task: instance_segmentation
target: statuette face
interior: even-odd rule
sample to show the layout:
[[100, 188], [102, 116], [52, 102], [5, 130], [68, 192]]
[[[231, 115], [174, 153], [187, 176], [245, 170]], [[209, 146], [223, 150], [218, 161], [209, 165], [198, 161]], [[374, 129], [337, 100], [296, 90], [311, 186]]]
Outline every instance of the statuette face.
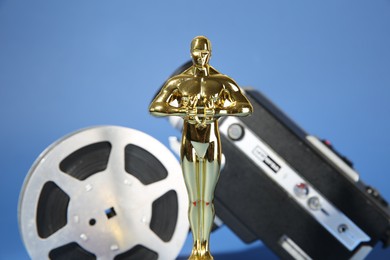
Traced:
[[218, 119], [223, 116], [246, 116], [251, 114], [253, 109], [250, 103], [234, 80], [220, 73], [209, 64], [211, 53], [211, 43], [205, 36], [199, 36], [192, 39], [190, 52], [194, 65], [180, 74], [168, 79], [149, 107], [150, 113], [156, 116], [181, 116], [184, 120], [181, 147], [181, 164], [189, 199], [189, 205], [188, 216], [194, 241], [190, 259], [212, 259], [209, 243], [211, 230], [214, 220], [215, 214], [213, 202], [215, 188], [220, 174], [221, 156], [221, 146], [218, 128]]

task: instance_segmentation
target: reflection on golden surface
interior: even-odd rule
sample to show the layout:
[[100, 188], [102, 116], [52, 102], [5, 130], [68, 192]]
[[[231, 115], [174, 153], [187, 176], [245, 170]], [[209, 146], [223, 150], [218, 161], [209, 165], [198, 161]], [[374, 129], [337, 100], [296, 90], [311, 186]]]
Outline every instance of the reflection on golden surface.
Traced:
[[194, 65], [182, 73], [167, 80], [167, 81], [151, 104], [149, 110], [154, 116], [181, 116], [184, 120], [181, 150], [181, 163], [190, 203], [188, 214], [194, 242], [190, 259], [213, 259], [209, 250], [209, 240], [215, 214], [213, 202], [215, 188], [220, 174], [221, 154], [220, 136], [218, 129], [218, 119], [222, 116], [246, 116], [251, 114], [253, 109], [250, 103], [241, 91], [238, 85], [229, 77], [220, 73], [209, 65], [211, 54], [211, 43], [205, 36], [198, 36], [193, 39], [191, 45], [191, 54]]

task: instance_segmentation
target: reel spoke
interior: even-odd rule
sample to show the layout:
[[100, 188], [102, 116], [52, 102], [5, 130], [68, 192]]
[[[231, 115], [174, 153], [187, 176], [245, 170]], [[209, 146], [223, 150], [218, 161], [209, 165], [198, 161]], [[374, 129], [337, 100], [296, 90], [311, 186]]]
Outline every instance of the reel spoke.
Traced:
[[150, 227], [145, 226], [142, 231], [144, 235], [142, 240], [141, 241], [142, 244], [148, 248], [149, 248], [156, 252], [161, 252], [164, 250], [170, 250], [170, 249], [166, 247], [170, 244], [163, 241], [154, 233], [148, 228]]
[[124, 155], [124, 151], [126, 143], [122, 140], [119, 140], [116, 138], [110, 142], [112, 146], [111, 151], [108, 162], [107, 169], [107, 170], [111, 172], [111, 174], [122, 177], [125, 176], [124, 166], [125, 162]]
[[165, 179], [146, 186], [145, 187], [145, 194], [148, 194], [147, 198], [146, 198], [148, 203], [152, 202], [156, 200], [162, 196], [170, 190], [171, 189], [167, 189], [171, 186], [166, 184], [170, 183], [169, 182], [169, 179]]
[[77, 194], [80, 189], [81, 188], [82, 188], [83, 183], [77, 179], [69, 175], [64, 173], [57, 169], [57, 171], [53, 172], [53, 174], [49, 176], [49, 180], [53, 181], [59, 187], [71, 198], [76, 194]]
[[49, 252], [54, 249], [60, 247], [73, 241], [74, 241], [74, 238], [72, 234], [74, 232], [70, 226], [71, 225], [67, 225], [62, 228], [47, 238], [43, 239], [39, 239], [39, 245], [36, 246], [40, 249], [37, 251], [42, 252], [46, 254], [39, 259], [46, 259], [48, 256], [48, 252]]

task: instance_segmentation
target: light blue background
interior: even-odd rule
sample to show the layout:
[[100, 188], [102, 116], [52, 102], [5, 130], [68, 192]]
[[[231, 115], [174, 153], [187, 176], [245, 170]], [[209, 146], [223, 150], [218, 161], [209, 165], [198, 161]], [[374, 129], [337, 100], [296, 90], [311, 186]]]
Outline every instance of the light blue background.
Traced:
[[[149, 116], [147, 109], [153, 95], [174, 69], [189, 59], [189, 43], [194, 36], [205, 35], [213, 42], [212, 66], [232, 77], [242, 86], [251, 86], [261, 91], [308, 132], [331, 140], [337, 149], [353, 161], [363, 180], [379, 189], [386, 199], [390, 199], [390, 174], [389, 169], [390, 133], [390, 1], [386, 0], [270, 1], [186, 1], [40, 1], [0, 0], [0, 170], [0, 207], [0, 259], [29, 259], [17, 231], [17, 208], [18, 196], [25, 176], [36, 157], [50, 144], [66, 134], [87, 126], [105, 124], [122, 125], [143, 131], [157, 138], [167, 146], [167, 136], [177, 134], [166, 121]], [[247, 249], [226, 227], [213, 235], [212, 244], [214, 254], [236, 252]], [[375, 258], [390, 258], [389, 250], [377, 251]], [[259, 242], [254, 248], [262, 248]]]

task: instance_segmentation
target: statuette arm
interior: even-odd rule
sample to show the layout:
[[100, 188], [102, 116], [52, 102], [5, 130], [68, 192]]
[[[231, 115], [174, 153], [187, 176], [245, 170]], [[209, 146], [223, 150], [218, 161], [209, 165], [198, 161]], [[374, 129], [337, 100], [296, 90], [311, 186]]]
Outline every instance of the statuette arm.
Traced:
[[219, 94], [219, 98], [217, 104], [218, 105], [215, 111], [215, 116], [225, 116], [229, 115], [236, 116], [247, 116], [252, 114], [253, 110], [252, 106], [248, 100], [241, 91], [237, 84], [233, 80], [229, 80], [224, 85], [224, 87]]
[[187, 105], [188, 100], [186, 100], [186, 97], [183, 97], [179, 89], [176, 87], [175, 82], [169, 81], [164, 86], [152, 102], [149, 108], [150, 114], [157, 116], [185, 116], [188, 110]]

